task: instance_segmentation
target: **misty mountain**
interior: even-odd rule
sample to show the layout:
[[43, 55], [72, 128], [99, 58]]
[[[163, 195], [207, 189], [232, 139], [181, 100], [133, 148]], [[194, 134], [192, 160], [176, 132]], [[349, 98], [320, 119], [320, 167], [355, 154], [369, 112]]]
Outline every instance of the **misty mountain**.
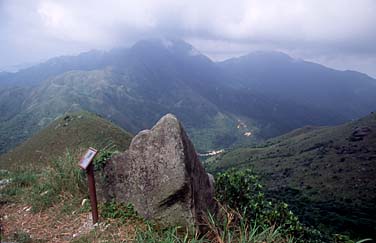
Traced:
[[376, 83], [374, 79], [364, 74], [353, 71], [339, 71], [325, 67], [315, 63], [294, 59], [285, 54], [277, 52], [255, 52], [242, 57], [229, 59], [219, 64], [231, 78], [233, 86], [245, 89], [250, 89], [266, 95], [290, 100], [292, 102], [332, 112], [346, 119], [354, 119], [366, 115], [371, 111], [375, 110], [376, 96]]
[[130, 48], [114, 49], [108, 52], [92, 51], [75, 56], [67, 56], [54, 58], [44, 63], [13, 73], [0, 73], [0, 151], [4, 152], [50, 123], [59, 116], [67, 112], [85, 110], [96, 113], [111, 120], [132, 133], [151, 126], [164, 114], [170, 112], [176, 114], [184, 123], [199, 151], [228, 147], [236, 143], [250, 143], [277, 135], [308, 124], [317, 125], [336, 124], [376, 109], [375, 96], [370, 94], [376, 93], [376, 81], [365, 75], [353, 72], [340, 72], [315, 64], [298, 61], [279, 53], [255, 53], [239, 58], [217, 63], [212, 61], [187, 43], [179, 40], [141, 40]]

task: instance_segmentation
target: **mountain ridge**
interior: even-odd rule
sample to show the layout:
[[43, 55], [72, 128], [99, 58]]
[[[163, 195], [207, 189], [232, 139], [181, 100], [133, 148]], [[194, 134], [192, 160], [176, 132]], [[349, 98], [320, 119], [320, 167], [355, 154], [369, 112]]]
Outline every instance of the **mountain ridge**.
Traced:
[[[364, 76], [349, 77], [340, 72], [351, 85], [342, 88], [330, 83], [323, 82], [315, 86], [309, 75], [312, 69], [300, 70], [295, 62], [279, 66], [260, 64], [265, 70], [258, 69], [257, 65], [250, 68], [250, 63], [242, 61], [233, 71], [234, 66], [215, 62], [195, 50], [193, 46], [182, 41], [165, 41], [145, 40], [137, 43], [131, 48], [114, 49], [108, 52], [96, 51], [87, 52], [77, 56], [56, 58], [34, 67], [0, 78], [0, 110], [3, 115], [0, 119], [0, 152], [4, 152], [47, 125], [59, 115], [72, 110], [82, 109], [100, 114], [126, 129], [134, 133], [152, 125], [161, 115], [171, 112], [175, 114], [187, 125], [187, 129], [198, 150], [202, 152], [209, 150], [226, 148], [239, 143], [251, 143], [281, 134], [305, 125], [326, 125], [337, 124], [358, 117], [365, 113], [376, 109], [373, 94], [376, 90]], [[311, 84], [310, 88], [298, 86], [297, 79]], [[329, 81], [331, 76], [325, 76], [328, 70], [320, 71], [320, 75]], [[306, 94], [312, 90], [316, 90], [317, 98]], [[240, 123], [245, 123], [247, 128], [241, 129], [237, 128]], [[357, 80], [363, 79], [365, 85], [359, 85]], [[253, 136], [247, 137], [243, 135], [250, 131]], [[333, 75], [338, 75], [337, 71], [333, 71]], [[286, 85], [280, 85], [286, 79]], [[360, 92], [354, 93], [354, 87]]]

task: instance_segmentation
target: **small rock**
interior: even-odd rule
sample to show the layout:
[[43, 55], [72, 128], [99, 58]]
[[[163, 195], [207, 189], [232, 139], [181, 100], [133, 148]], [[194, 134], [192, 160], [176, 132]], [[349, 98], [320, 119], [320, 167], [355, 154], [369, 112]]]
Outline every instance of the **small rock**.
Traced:
[[0, 181], [0, 190], [4, 188], [12, 182], [12, 180], [10, 179], [3, 179], [1, 180]]
[[87, 200], [86, 198], [82, 200], [81, 205], [82, 206], [83, 206], [88, 202], [88, 198]]
[[5, 186], [11, 183], [11, 179], [4, 179], [0, 180], [0, 186]]

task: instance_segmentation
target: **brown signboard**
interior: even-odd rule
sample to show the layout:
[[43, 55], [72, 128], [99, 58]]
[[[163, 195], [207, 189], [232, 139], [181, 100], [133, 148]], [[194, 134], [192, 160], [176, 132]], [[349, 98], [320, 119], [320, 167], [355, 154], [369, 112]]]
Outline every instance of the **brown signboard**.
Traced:
[[96, 155], [98, 151], [95, 149], [90, 147], [81, 159], [78, 165], [83, 169], [86, 170], [86, 171], [88, 178], [89, 193], [92, 211], [93, 223], [94, 224], [98, 222], [98, 213], [97, 202], [95, 184], [94, 171], [94, 167], [92, 163], [91, 163]]
[[81, 159], [79, 163], [79, 165], [82, 169], [86, 170], [87, 168], [90, 164], [94, 158], [98, 151], [95, 149], [90, 147], [85, 154]]

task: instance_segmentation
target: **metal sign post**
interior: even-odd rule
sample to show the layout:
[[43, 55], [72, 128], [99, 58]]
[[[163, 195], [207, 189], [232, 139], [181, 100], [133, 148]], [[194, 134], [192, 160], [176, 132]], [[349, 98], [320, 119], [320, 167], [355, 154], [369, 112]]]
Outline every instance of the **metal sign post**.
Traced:
[[82, 169], [86, 170], [88, 178], [89, 193], [91, 205], [92, 212], [93, 224], [96, 224], [98, 221], [98, 214], [97, 201], [95, 184], [94, 173], [94, 167], [92, 162], [98, 151], [93, 148], [90, 147], [85, 154], [81, 159], [79, 165]]

